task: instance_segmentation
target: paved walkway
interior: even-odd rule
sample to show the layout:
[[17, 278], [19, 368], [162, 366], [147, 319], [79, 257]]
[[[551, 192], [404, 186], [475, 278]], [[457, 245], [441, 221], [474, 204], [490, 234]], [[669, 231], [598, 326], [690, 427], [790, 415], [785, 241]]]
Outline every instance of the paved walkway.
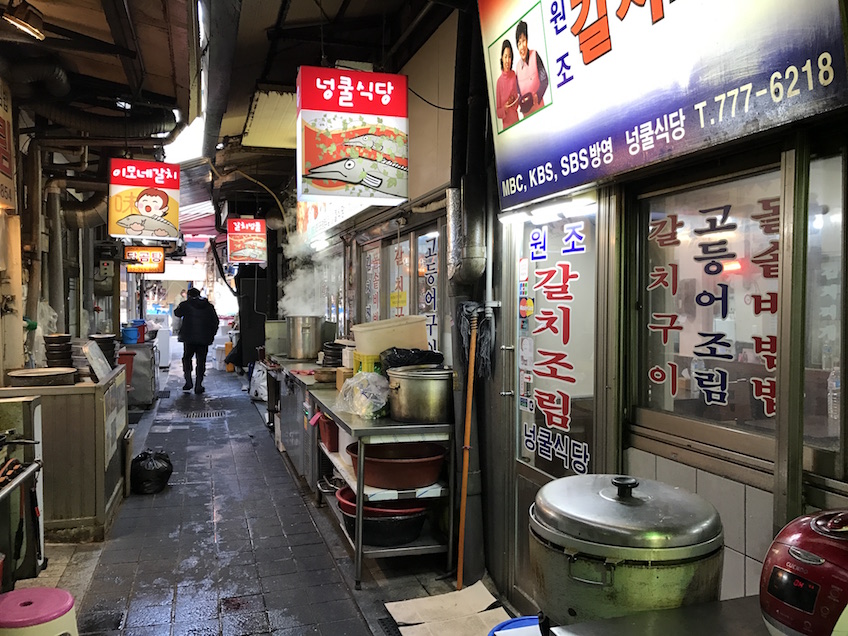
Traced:
[[70, 590], [77, 600], [80, 633], [121, 636], [244, 635], [273, 633], [282, 636], [330, 635], [341, 636], [399, 634], [383, 603], [451, 591], [453, 586], [430, 557], [364, 560], [362, 591], [353, 591], [352, 551], [326, 508], [316, 508], [309, 489], [293, 478], [264, 423], [264, 404], [252, 404], [244, 388], [245, 378], [209, 369], [204, 396], [181, 392], [180, 347], [172, 351], [170, 374], [162, 374], [161, 388], [171, 391], [136, 425], [135, 454], [145, 447], [167, 450], [175, 467], [167, 489], [158, 495], [131, 495], [121, 506], [106, 541], [101, 544], [47, 545], [49, 567], [36, 579], [19, 581], [17, 586], [54, 585]]

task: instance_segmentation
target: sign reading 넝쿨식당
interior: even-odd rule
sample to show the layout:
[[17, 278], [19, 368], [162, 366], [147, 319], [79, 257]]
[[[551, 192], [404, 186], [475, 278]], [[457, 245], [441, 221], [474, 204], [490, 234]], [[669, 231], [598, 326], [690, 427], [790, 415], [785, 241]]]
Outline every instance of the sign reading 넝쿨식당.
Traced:
[[514, 0], [480, 0], [478, 4], [487, 69], [501, 207], [506, 210], [584, 184], [831, 110], [848, 103], [848, 85], [838, 0], [748, 0], [610, 0], [557, 0], [541, 2]]
[[331, 201], [358, 200], [375, 205], [392, 205], [403, 202], [408, 197], [408, 137], [407, 84], [405, 76], [330, 68], [301, 66], [298, 75], [298, 112], [297, 181], [299, 201]]

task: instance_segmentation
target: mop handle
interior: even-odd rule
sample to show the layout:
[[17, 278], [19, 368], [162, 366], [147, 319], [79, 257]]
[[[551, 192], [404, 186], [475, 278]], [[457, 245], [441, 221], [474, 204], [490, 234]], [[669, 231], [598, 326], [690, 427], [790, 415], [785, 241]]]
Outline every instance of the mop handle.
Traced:
[[463, 583], [464, 550], [465, 542], [465, 526], [468, 480], [472, 407], [476, 349], [477, 323], [477, 316], [473, 315], [470, 322], [471, 328], [469, 357], [464, 432], [463, 455], [459, 531], [458, 559], [457, 566], [457, 590], [461, 590]]

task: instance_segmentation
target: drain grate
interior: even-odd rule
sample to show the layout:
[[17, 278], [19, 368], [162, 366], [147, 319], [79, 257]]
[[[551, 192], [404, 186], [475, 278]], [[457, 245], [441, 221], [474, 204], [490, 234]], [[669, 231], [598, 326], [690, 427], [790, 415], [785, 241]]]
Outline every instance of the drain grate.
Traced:
[[389, 617], [378, 619], [378, 623], [383, 630], [386, 636], [402, 636], [400, 631], [394, 619]]
[[158, 398], [169, 398], [171, 393], [171, 389], [163, 389], [158, 392]]
[[224, 417], [226, 415], [226, 411], [222, 410], [216, 410], [214, 411], [190, 412], [185, 415], [186, 419], [207, 419]]

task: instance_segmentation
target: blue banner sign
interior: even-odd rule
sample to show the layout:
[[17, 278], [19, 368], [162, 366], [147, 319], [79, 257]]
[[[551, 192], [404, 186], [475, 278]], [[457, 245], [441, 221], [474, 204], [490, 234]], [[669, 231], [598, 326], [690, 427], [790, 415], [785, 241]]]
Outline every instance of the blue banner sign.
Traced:
[[478, 0], [487, 69], [501, 207], [506, 210], [585, 184], [832, 110], [848, 103], [848, 81], [838, 0], [610, 0], [546, 0], [538, 2], [515, 0]]

